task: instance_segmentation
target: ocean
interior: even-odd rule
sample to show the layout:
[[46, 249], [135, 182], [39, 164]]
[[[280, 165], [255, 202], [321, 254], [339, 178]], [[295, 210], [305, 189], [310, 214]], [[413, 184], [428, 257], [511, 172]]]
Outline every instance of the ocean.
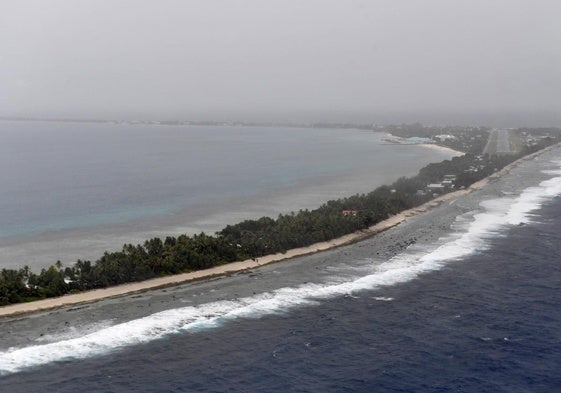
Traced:
[[227, 392], [548, 392], [561, 391], [561, 263], [561, 163], [558, 148], [523, 164], [487, 187], [414, 218], [371, 239], [350, 246], [284, 262], [228, 277], [2, 321], [3, 336], [0, 340], [0, 392], [130, 392]]
[[151, 237], [216, 231], [245, 219], [272, 216], [305, 208], [314, 208], [329, 200], [371, 190], [380, 185], [390, 183], [399, 177], [413, 175], [424, 165], [452, 157], [450, 153], [418, 146], [390, 145], [383, 140], [384, 133], [362, 130], [316, 129], [260, 127], [220, 127], [137, 125], [99, 123], [22, 122], [0, 121], [0, 247], [0, 267], [18, 268], [26, 264], [37, 269], [61, 260], [66, 266], [79, 259], [97, 259], [106, 250], [116, 250], [126, 243], [139, 243]]

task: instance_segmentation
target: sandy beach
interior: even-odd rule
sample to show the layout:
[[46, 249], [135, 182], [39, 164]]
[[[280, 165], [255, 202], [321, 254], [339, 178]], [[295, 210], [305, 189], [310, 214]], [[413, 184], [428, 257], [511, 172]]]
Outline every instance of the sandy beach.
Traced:
[[419, 146], [431, 149], [449, 153], [459, 156], [462, 156], [466, 153], [449, 147], [440, 145], [433, 143], [427, 143], [411, 142], [404, 138], [394, 135], [390, 133], [386, 133], [385, 138], [390, 144], [411, 145]]
[[27, 303], [11, 305], [0, 308], [0, 317], [12, 316], [20, 314], [29, 313], [85, 303], [93, 302], [104, 299], [161, 288], [169, 287], [188, 282], [202, 280], [242, 272], [262, 266], [351, 244], [371, 237], [398, 225], [410, 218], [417, 216], [445, 203], [484, 187], [491, 182], [498, 179], [508, 173], [521, 162], [531, 159], [556, 147], [556, 145], [522, 158], [510, 164], [498, 172], [473, 184], [469, 188], [445, 194], [415, 208], [406, 210], [383, 221], [367, 229], [325, 242], [318, 243], [305, 247], [293, 249], [286, 252], [269, 255], [253, 260], [248, 260], [231, 263], [204, 270], [159, 278], [107, 288], [83, 292], [81, 293]]
[[458, 150], [453, 149], [449, 147], [439, 145], [435, 144], [425, 143], [421, 143], [423, 144], [418, 144], [418, 146], [422, 146], [428, 148], [445, 152], [460, 156], [463, 156], [465, 153]]
[[[200, 280], [239, 272], [297, 257], [327, 250], [357, 242], [366, 238], [370, 237], [397, 225], [409, 218], [427, 211], [447, 201], [470, 192], [470, 190], [462, 190], [443, 195], [415, 208], [404, 211], [364, 230], [355, 232], [326, 242], [315, 243], [309, 246], [289, 250], [285, 253], [277, 253], [261, 257], [255, 260], [251, 259], [227, 264], [203, 270], [158, 278], [106, 288], [93, 290], [74, 294], [27, 303], [23, 303], [0, 307], [0, 317], [52, 309], [70, 305], [90, 302], [112, 297], [172, 286], [186, 282]], [[480, 182], [473, 189], [481, 187], [485, 184]]]

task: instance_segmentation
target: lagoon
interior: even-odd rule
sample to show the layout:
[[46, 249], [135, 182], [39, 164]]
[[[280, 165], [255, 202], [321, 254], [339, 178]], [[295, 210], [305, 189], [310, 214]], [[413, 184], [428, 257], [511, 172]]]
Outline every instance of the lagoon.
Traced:
[[96, 259], [106, 250], [118, 249], [123, 243], [136, 243], [152, 236], [162, 236], [203, 231], [212, 233], [227, 224], [265, 215], [274, 216], [303, 208], [313, 208], [328, 200], [368, 191], [403, 176], [414, 175], [423, 165], [452, 157], [451, 153], [414, 145], [388, 145], [384, 140], [385, 133], [361, 130], [273, 127], [179, 126], [19, 121], [2, 121], [0, 125], [2, 142], [0, 148], [0, 267], [20, 267], [27, 264], [33, 268], [46, 266], [59, 259], [66, 265], [78, 259]]

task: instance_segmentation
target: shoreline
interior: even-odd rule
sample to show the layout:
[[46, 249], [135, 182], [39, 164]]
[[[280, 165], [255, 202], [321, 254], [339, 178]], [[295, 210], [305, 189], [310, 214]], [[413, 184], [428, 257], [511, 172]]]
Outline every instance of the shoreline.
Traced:
[[402, 145], [409, 145], [420, 146], [426, 148], [437, 150], [461, 156], [465, 155], [466, 153], [452, 148], [434, 143], [418, 142], [412, 142], [408, 141], [404, 138], [394, 135], [390, 133], [385, 133], [385, 139], [389, 144]]
[[456, 155], [461, 156], [465, 155], [466, 153], [449, 147], [436, 144], [424, 143], [420, 143], [422, 144], [417, 144], [417, 146], [421, 146], [423, 147], [441, 151], [451, 153]]
[[531, 159], [560, 145], [556, 144], [521, 158], [509, 164], [499, 171], [473, 184], [468, 188], [442, 195], [414, 208], [403, 211], [366, 229], [359, 231], [325, 242], [316, 243], [309, 246], [290, 250], [285, 253], [272, 254], [253, 260], [238, 261], [203, 270], [158, 278], [106, 288], [88, 291], [26, 303], [22, 303], [0, 307], [0, 317], [10, 317], [18, 315], [57, 309], [61, 307], [95, 302], [100, 300], [174, 286], [181, 284], [235, 274], [269, 264], [316, 253], [359, 242], [398, 225], [408, 219], [426, 212], [444, 203], [475, 191], [506, 174], [521, 162]]
[[[35, 274], [60, 260], [64, 267], [72, 267], [78, 259], [95, 262], [105, 251], [112, 252], [121, 250], [124, 244], [143, 244], [145, 240], [158, 237], [186, 235], [191, 236], [201, 233], [212, 234], [234, 224], [250, 219], [258, 219], [264, 216], [275, 217], [304, 209], [312, 210], [331, 200], [343, 199], [355, 194], [365, 194], [380, 186], [390, 184], [400, 177], [415, 176], [421, 168], [431, 163], [451, 159], [450, 154], [418, 146], [396, 146], [390, 149], [380, 142], [381, 132], [322, 130], [315, 129], [312, 134], [302, 134], [303, 140], [318, 146], [314, 135], [322, 136], [320, 142], [332, 147], [327, 150], [318, 151], [307, 158], [300, 158], [291, 164], [241, 173], [241, 182], [236, 181], [229, 186], [232, 177], [222, 178], [232, 170], [211, 170], [212, 179], [198, 180], [201, 171], [188, 171], [196, 184], [207, 184], [195, 189], [188, 184], [192, 180], [177, 179], [173, 176], [164, 182], [156, 176], [145, 179], [175, 190], [166, 196], [157, 196], [160, 191], [151, 191], [146, 195], [123, 204], [116, 200], [108, 201], [98, 207], [105, 212], [100, 220], [88, 206], [95, 202], [85, 189], [71, 187], [65, 194], [78, 210], [66, 212], [60, 202], [52, 198], [47, 202], [53, 209], [53, 220], [62, 225], [50, 227], [43, 210], [38, 210], [40, 198], [33, 197], [29, 202], [29, 208], [18, 213], [14, 225], [19, 221], [21, 226], [8, 225], [0, 231], [0, 264], [2, 268], [18, 270], [27, 264]], [[287, 130], [289, 138], [285, 139], [284, 132], [280, 129], [270, 131], [274, 141], [278, 140], [286, 148], [290, 148], [295, 131]], [[254, 181], [256, 173], [272, 173], [283, 174], [275, 180]], [[351, 158], [340, 158], [330, 164], [329, 157], [333, 147], [339, 153], [349, 152]], [[260, 151], [267, 151], [268, 139], [263, 136], [254, 140]], [[229, 131], [221, 130], [213, 134], [221, 140], [231, 136]], [[245, 147], [239, 146], [227, 153], [237, 156], [245, 152]], [[239, 131], [252, 137], [263, 135], [259, 129], [247, 131]], [[256, 160], [271, 165], [277, 158], [263, 157]], [[25, 217], [37, 210], [35, 225]], [[380, 160], [389, 164], [387, 170], [379, 171]], [[120, 193], [124, 194], [139, 187], [146, 187], [139, 183]], [[338, 138], [348, 141], [340, 149]], [[175, 137], [191, 138], [179, 131]], [[143, 135], [151, 136], [153, 132], [148, 128]], [[176, 157], [181, 163], [193, 160]], [[202, 135], [201, 129], [192, 135]]]

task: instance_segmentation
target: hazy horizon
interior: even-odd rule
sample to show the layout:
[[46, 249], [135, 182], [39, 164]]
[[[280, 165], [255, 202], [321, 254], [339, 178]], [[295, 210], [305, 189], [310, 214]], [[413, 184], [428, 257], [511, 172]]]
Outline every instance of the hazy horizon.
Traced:
[[3, 58], [0, 67], [0, 116], [88, 118], [134, 120], [152, 120], [314, 122], [398, 123], [419, 121], [428, 124], [468, 124], [511, 127], [520, 126], [561, 126], [561, 26], [558, 22], [561, 2], [544, 0], [448, 1], [330, 0], [282, 1], [235, 0], [231, 1], [99, 1], [25, 0], [3, 2], [0, 6], [0, 42]]

